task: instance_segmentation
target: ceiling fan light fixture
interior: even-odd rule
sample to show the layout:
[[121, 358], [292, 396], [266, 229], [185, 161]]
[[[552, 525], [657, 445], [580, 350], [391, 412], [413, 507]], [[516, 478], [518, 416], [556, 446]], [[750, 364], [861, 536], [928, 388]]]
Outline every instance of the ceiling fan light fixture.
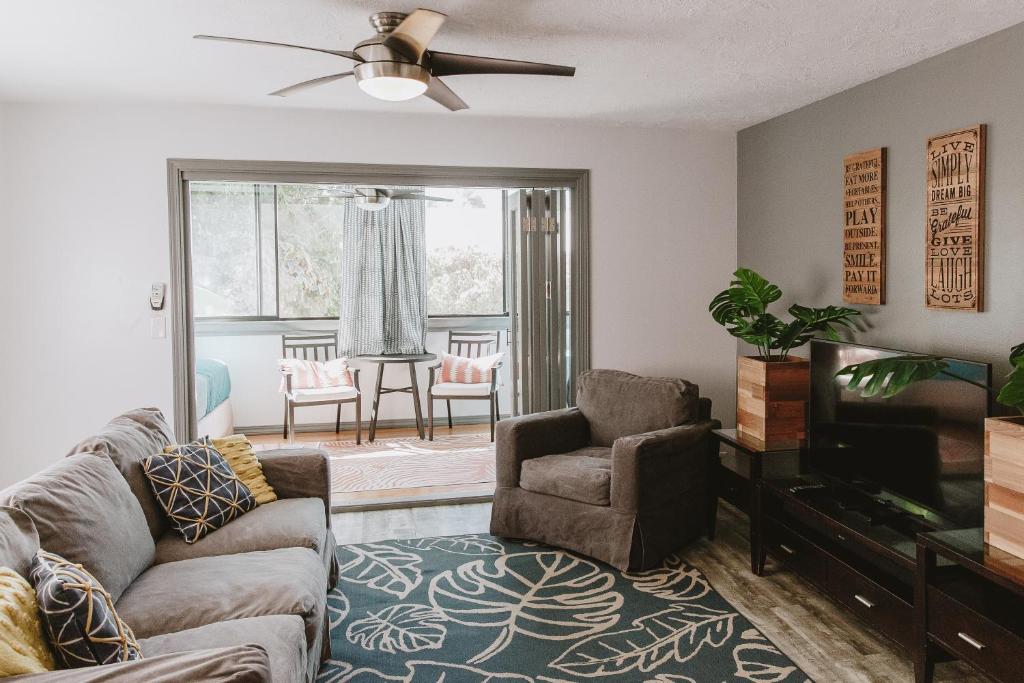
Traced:
[[402, 101], [412, 99], [426, 92], [430, 78], [430, 73], [420, 65], [400, 62], [366, 62], [356, 66], [353, 70], [359, 87], [365, 93], [377, 99], [388, 101]]

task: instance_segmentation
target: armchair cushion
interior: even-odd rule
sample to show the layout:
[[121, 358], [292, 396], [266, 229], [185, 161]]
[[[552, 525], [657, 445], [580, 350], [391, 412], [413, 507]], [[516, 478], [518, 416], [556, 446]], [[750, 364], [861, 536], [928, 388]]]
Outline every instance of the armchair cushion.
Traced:
[[612, 465], [612, 449], [604, 447], [587, 447], [567, 453], [549, 455], [527, 460], [522, 463], [520, 486], [524, 490], [558, 497], [599, 506], [609, 506]]
[[697, 421], [700, 411], [697, 386], [681, 379], [643, 377], [616, 370], [590, 370], [581, 374], [578, 380], [577, 406], [589, 424], [591, 445], [609, 447], [620, 437], [641, 434]]
[[296, 403], [327, 401], [332, 401], [352, 399], [359, 395], [359, 391], [351, 386], [339, 386], [335, 387], [311, 388], [294, 389], [286, 396], [291, 400]]
[[431, 396], [442, 398], [448, 396], [479, 396], [484, 397], [489, 396], [492, 392], [492, 386], [490, 382], [476, 383], [466, 383], [466, 384], [446, 382], [439, 382], [430, 387]]
[[498, 487], [518, 487], [522, 463], [529, 459], [557, 453], [565, 453], [588, 446], [588, 429], [586, 421], [578, 409], [573, 408], [521, 416], [500, 421], [496, 426], [496, 459]]

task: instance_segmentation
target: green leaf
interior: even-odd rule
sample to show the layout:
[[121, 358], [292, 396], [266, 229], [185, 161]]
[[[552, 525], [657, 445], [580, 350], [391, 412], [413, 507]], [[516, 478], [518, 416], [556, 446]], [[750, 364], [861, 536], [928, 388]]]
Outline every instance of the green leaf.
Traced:
[[996, 400], [1003, 405], [1016, 409], [1024, 413], [1024, 352], [1015, 357], [1011, 356], [1014, 360], [1014, 367], [1008, 376], [1008, 380], [997, 396]]
[[937, 357], [931, 356], [905, 355], [889, 358], [878, 359], [844, 367], [835, 376], [851, 376], [846, 388], [852, 391], [860, 390], [861, 396], [868, 398], [876, 396], [891, 398], [904, 390], [913, 383], [932, 378], [948, 369], [948, 363]]
[[1011, 352], [1009, 360], [1012, 365], [1016, 365], [1018, 360], [1024, 360], [1024, 343], [1021, 343], [1011, 349]]
[[794, 320], [786, 328], [780, 336], [777, 348], [789, 349], [803, 346], [820, 333], [825, 335], [829, 340], [838, 341], [839, 337], [836, 326], [851, 328], [853, 317], [860, 316], [861, 312], [850, 308], [830, 306], [822, 308], [811, 308], [795, 304], [788, 309]]
[[755, 271], [743, 267], [734, 272], [734, 279], [731, 284], [734, 292], [742, 296], [742, 300], [753, 312], [764, 312], [769, 304], [774, 302], [781, 298], [782, 294], [781, 289], [767, 280]]

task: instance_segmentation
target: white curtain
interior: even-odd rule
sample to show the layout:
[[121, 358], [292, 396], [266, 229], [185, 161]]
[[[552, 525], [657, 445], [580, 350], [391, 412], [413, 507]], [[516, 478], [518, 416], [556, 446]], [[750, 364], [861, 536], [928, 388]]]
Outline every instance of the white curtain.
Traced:
[[358, 207], [355, 201], [346, 202], [342, 231], [341, 286], [339, 334], [339, 353], [351, 357], [363, 354], [412, 354], [424, 352], [426, 329], [426, 261], [424, 243], [425, 213], [423, 201], [410, 199], [392, 200], [382, 211], [368, 211]]

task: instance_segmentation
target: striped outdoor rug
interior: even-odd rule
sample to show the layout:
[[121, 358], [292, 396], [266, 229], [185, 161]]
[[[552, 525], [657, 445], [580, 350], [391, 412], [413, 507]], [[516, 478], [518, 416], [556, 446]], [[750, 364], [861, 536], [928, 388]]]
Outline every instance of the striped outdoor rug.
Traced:
[[356, 445], [354, 441], [327, 441], [316, 444], [331, 456], [332, 493], [344, 493], [488, 483], [495, 481], [495, 466], [494, 447], [487, 432], [446, 436], [436, 436], [433, 442], [411, 437], [381, 439]]

